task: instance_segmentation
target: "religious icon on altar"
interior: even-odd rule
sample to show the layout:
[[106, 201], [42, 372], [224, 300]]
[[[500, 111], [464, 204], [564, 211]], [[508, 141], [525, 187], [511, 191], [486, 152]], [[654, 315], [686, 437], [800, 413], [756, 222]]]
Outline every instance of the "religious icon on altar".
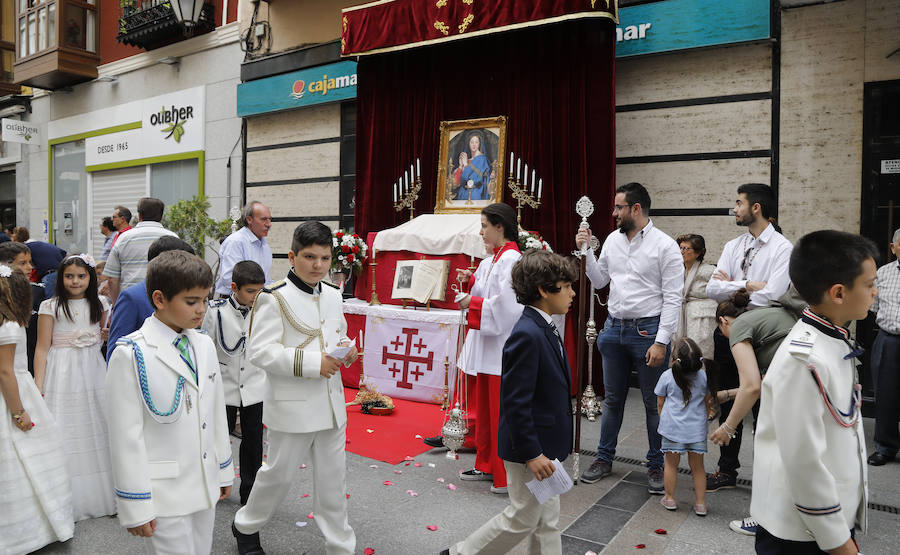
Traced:
[[505, 152], [506, 146], [506, 116], [468, 120], [444, 121], [440, 123], [440, 146], [435, 213], [479, 212], [485, 206], [502, 200]]

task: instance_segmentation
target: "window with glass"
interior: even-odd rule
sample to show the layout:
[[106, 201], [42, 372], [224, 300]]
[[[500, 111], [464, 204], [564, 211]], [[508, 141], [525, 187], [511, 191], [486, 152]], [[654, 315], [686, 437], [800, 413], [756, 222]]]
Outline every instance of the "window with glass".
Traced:
[[57, 45], [97, 53], [97, 0], [17, 0], [17, 24], [15, 28], [18, 32], [18, 59], [26, 58], [57, 47]]
[[15, 9], [15, 0], [0, 0], [0, 82], [4, 82], [11, 83], [13, 76], [13, 65], [15, 58], [16, 26]]

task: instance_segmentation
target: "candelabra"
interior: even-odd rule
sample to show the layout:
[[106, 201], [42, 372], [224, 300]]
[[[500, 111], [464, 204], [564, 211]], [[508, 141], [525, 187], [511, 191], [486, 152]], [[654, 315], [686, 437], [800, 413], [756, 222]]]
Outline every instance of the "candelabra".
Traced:
[[414, 218], [415, 203], [418, 198], [422, 183], [419, 175], [414, 181], [411, 187], [401, 192], [399, 195], [398, 201], [394, 203], [394, 209], [399, 212], [405, 209], [408, 209], [410, 214], [410, 221]]
[[509, 173], [507, 185], [510, 189], [517, 204], [517, 222], [521, 228], [521, 217], [522, 207], [526, 205], [536, 210], [540, 207], [542, 195], [542, 178], [538, 179], [536, 174], [536, 170], [532, 170], [530, 186], [528, 182], [528, 163], [525, 164], [524, 181], [520, 181], [521, 159], [516, 162], [516, 168], [515, 177], [513, 171], [514, 153], [510, 153], [510, 160]]

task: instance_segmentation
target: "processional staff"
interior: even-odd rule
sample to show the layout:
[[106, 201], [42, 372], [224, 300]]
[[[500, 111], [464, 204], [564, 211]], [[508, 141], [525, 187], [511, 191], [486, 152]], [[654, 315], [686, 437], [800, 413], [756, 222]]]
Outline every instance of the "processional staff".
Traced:
[[[576, 408], [574, 412], [573, 471], [573, 480], [576, 485], [580, 474], [580, 441], [582, 404], [581, 387], [585, 370], [585, 361], [586, 349], [592, 347], [587, 345], [586, 334], [586, 307], [585, 300], [587, 296], [586, 256], [589, 248], [588, 243], [584, 243], [579, 251], [572, 253], [580, 258], [580, 265], [578, 303], [579, 307], [576, 369], [576, 392]], [[582, 196], [576, 204], [576, 213], [583, 218], [578, 229], [589, 229], [587, 218], [594, 212], [594, 205], [587, 196]]]

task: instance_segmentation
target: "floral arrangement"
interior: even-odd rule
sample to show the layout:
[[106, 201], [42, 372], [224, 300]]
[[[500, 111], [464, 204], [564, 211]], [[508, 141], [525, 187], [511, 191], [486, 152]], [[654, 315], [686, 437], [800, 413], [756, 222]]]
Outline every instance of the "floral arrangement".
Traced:
[[540, 235], [534, 232], [525, 231], [520, 229], [517, 243], [521, 251], [533, 249], [546, 250], [553, 253], [552, 249], [548, 243], [542, 239]]
[[332, 270], [341, 271], [349, 271], [357, 274], [362, 268], [362, 262], [367, 256], [367, 247], [364, 241], [360, 238], [358, 234], [347, 232], [342, 229], [333, 231], [332, 250]]

